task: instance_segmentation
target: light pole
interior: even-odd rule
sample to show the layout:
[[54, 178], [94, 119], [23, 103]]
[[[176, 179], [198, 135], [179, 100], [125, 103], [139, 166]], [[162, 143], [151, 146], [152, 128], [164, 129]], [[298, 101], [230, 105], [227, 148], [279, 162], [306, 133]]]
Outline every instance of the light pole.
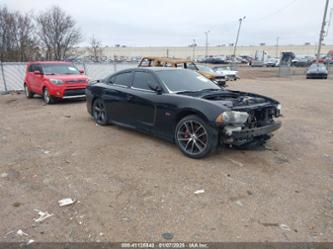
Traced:
[[206, 59], [208, 56], [208, 36], [210, 32], [211, 31], [206, 31], [205, 33], [206, 39], [205, 54]]
[[244, 19], [245, 21], [246, 16], [245, 16], [241, 18], [239, 18], [239, 25], [237, 34], [236, 39], [234, 46], [233, 57], [234, 62], [236, 58], [236, 51], [239, 37], [241, 26]]
[[321, 48], [323, 40], [324, 40], [325, 30], [324, 31], [326, 24], [326, 19], [327, 13], [329, 2], [329, 0], [326, 0], [325, 8], [324, 13], [321, 29], [319, 39], [317, 55], [316, 59], [316, 63], [319, 63], [320, 57]]
[[194, 60], [195, 56], [195, 49], [197, 45], [196, 44], [196, 39], [193, 39], [193, 45], [192, 43], [193, 48], [192, 55], [192, 60]]
[[276, 40], [276, 58], [280, 57], [279, 56], [278, 50], [279, 48], [279, 37], [277, 37]]

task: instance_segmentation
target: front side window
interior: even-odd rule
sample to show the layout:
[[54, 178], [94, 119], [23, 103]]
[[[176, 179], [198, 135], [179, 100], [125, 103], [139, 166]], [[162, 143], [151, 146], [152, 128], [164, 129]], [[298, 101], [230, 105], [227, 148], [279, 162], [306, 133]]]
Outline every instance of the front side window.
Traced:
[[140, 89], [151, 90], [149, 86], [154, 86], [155, 84], [155, 80], [153, 76], [149, 73], [143, 72], [135, 72], [134, 77], [134, 79], [132, 87]]
[[74, 66], [70, 64], [43, 64], [42, 66], [42, 70], [45, 75], [75, 75], [80, 74], [79, 70]]
[[112, 83], [119, 85], [129, 87], [131, 83], [131, 78], [132, 74], [131, 72], [127, 72], [125, 73], [121, 73], [116, 75], [115, 81]]

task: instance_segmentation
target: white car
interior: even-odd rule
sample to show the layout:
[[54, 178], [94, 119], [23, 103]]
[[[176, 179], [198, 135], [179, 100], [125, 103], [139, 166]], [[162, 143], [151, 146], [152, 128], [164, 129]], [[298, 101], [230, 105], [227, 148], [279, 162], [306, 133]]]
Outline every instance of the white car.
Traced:
[[271, 58], [267, 60], [264, 64], [266, 67], [278, 67], [280, 63], [280, 60], [276, 58]]
[[231, 69], [229, 66], [217, 66], [212, 69], [215, 71], [215, 72], [224, 74], [228, 80], [235, 80], [235, 82], [238, 78], [239, 80], [238, 71], [232, 70]]

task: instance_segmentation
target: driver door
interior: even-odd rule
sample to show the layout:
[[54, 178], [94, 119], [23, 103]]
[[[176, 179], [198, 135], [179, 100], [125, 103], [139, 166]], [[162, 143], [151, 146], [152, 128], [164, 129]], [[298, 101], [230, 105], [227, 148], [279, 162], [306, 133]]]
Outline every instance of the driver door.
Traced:
[[133, 82], [131, 87], [128, 92], [128, 102], [127, 104], [130, 115], [130, 123], [140, 129], [147, 130], [149, 131], [155, 124], [157, 108], [157, 103], [155, 103], [158, 94], [149, 87], [151, 86], [155, 86], [158, 84], [156, 79], [152, 73], [140, 71], [136, 71], [134, 74]]

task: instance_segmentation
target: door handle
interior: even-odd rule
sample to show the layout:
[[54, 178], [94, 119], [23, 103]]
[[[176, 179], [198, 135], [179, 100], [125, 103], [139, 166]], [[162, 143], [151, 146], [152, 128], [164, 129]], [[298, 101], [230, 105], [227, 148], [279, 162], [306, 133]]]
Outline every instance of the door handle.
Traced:
[[133, 99], [133, 95], [127, 95], [126, 99], [129, 101]]

